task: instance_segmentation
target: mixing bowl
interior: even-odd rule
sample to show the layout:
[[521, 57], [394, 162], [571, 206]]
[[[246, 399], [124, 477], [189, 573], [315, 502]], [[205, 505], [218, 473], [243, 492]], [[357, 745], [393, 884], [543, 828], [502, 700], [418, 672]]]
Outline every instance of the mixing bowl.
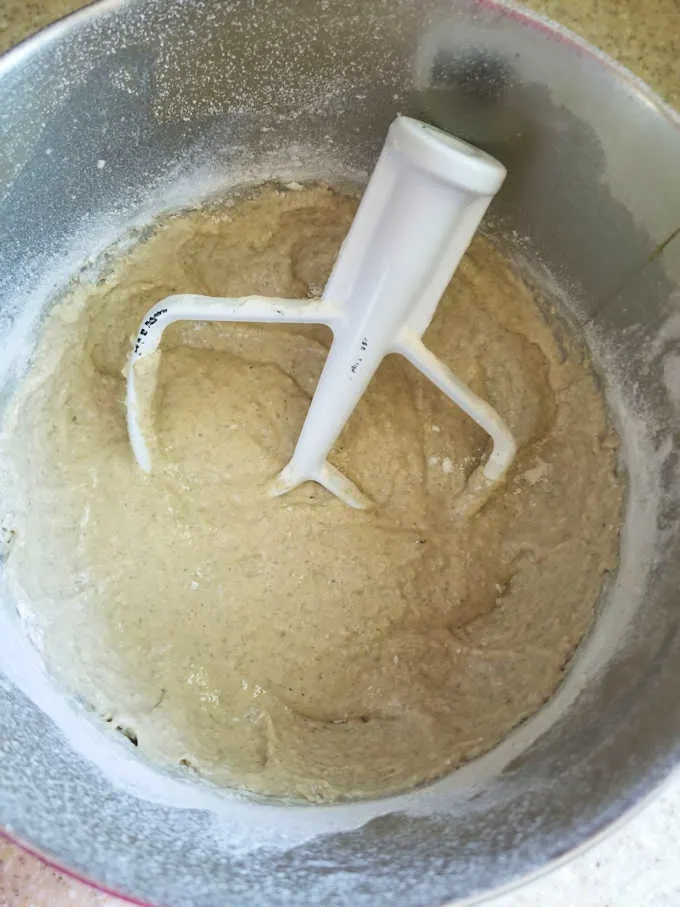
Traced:
[[490, 754], [416, 792], [388, 799], [332, 806], [302, 806], [241, 797], [169, 775], [142, 761], [126, 739], [115, 740], [54, 686], [21, 625], [16, 604], [5, 591], [0, 614], [0, 824], [41, 855], [124, 895], [163, 905], [430, 905], [477, 896], [518, 879], [590, 840], [654, 788], [670, 770], [680, 754], [680, 480], [678, 460], [680, 412], [680, 119], [629, 73], [558, 27], [508, 5], [464, 0], [106, 0], [76, 14], [13, 50], [0, 65], [0, 313], [2, 398], [5, 402], [27, 361], [44, 307], [75, 270], [91, 266], [110, 242], [141, 227], [159, 213], [245, 181], [274, 177], [361, 181], [369, 172], [391, 119], [400, 111], [426, 119], [487, 150], [504, 162], [510, 174], [485, 227], [544, 301], [584, 335], [600, 375], [621, 441], [628, 491], [619, 570], [603, 591], [595, 626], [552, 702]]

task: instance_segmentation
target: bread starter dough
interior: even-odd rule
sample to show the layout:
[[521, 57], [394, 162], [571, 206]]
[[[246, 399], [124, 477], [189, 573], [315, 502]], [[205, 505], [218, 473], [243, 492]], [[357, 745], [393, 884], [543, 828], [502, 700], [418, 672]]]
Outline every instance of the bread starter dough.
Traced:
[[8, 414], [2, 453], [6, 502], [3, 525], [13, 538], [7, 569], [25, 625], [58, 681], [153, 760], [222, 784], [264, 793], [321, 801], [392, 793], [431, 779], [488, 750], [552, 695], [591, 620], [604, 575], [616, 566], [622, 489], [615, 473], [616, 442], [596, 379], [578, 351], [558, 343], [532, 296], [485, 239], [474, 240], [424, 340], [459, 376], [503, 414], [519, 443], [519, 454], [507, 481], [477, 514], [461, 520], [454, 502], [490, 447], [486, 434], [401, 358], [386, 359], [330, 458], [376, 502], [372, 511], [355, 512], [312, 483], [276, 500], [261, 490], [290, 458], [330, 342], [325, 328], [184, 323], [167, 331], [160, 368], [155, 425], [162, 454], [150, 476], [136, 467], [126, 434], [123, 372], [140, 317], [168, 294], [315, 296], [320, 293], [355, 210], [356, 200], [320, 185], [302, 188], [268, 185], [222, 204], [167, 218], [126, 253], [113, 254], [97, 281], [81, 276], [46, 320], [34, 363]]

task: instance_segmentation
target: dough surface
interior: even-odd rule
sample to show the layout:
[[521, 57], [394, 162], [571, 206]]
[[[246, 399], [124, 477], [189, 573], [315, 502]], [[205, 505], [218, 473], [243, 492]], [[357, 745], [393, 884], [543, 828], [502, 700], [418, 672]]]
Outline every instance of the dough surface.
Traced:
[[474, 240], [424, 340], [460, 377], [501, 412], [520, 443], [518, 458], [506, 482], [474, 516], [456, 516], [455, 500], [490, 448], [486, 434], [398, 356], [386, 359], [330, 458], [376, 502], [372, 511], [353, 511], [311, 483], [280, 499], [268, 499], [261, 490], [290, 457], [331, 338], [323, 328], [175, 324], [167, 333], [160, 364], [155, 423], [161, 454], [151, 475], [142, 474], [133, 460], [126, 434], [123, 369], [140, 319], [148, 308], [169, 293], [319, 295], [356, 208], [355, 200], [321, 185], [293, 188], [269, 184], [221, 205], [168, 217], [124, 254], [114, 254], [97, 280], [80, 277], [48, 316], [29, 375], [19, 388], [6, 420], [2, 453], [6, 529], [14, 535], [6, 567], [26, 626], [58, 681], [153, 760], [226, 786], [318, 801], [389, 794], [435, 778], [491, 748], [552, 695], [591, 620], [604, 575], [616, 567], [622, 493], [615, 471], [617, 445], [596, 379], [581, 354], [556, 339], [532, 296], [486, 240]]

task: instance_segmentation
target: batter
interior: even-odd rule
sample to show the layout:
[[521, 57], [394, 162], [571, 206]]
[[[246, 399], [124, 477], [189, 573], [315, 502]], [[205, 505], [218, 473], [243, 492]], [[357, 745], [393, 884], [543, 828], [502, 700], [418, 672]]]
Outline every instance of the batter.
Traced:
[[488, 436], [401, 358], [386, 359], [330, 458], [377, 503], [371, 511], [354, 511], [312, 483], [276, 500], [261, 491], [291, 455], [330, 342], [325, 329], [183, 323], [165, 333], [154, 424], [161, 453], [150, 476], [136, 467], [126, 435], [123, 371], [140, 318], [152, 304], [172, 293], [301, 297], [320, 294], [357, 202], [324, 186], [268, 185], [220, 206], [169, 217], [125, 254], [114, 255], [96, 283], [81, 277], [49, 316], [30, 372], [5, 422], [5, 536], [12, 539], [7, 568], [25, 624], [57, 680], [150, 759], [222, 784], [267, 794], [323, 801], [394, 793], [432, 779], [491, 748], [552, 695], [591, 620], [604, 575], [616, 567], [622, 490], [615, 474], [616, 443], [596, 380], [579, 353], [559, 346], [530, 293], [485, 240], [476, 239], [448, 290], [424, 341], [465, 381], [502, 414], [520, 444], [509, 478], [479, 512], [462, 518], [454, 503], [489, 449]]

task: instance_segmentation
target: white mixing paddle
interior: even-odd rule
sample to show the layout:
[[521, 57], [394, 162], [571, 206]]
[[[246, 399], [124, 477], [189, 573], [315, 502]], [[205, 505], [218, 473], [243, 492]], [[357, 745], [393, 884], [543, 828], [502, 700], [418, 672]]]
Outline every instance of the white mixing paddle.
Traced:
[[316, 481], [352, 507], [363, 508], [371, 502], [355, 485], [328, 462], [327, 457], [384, 356], [394, 352], [404, 356], [490, 435], [494, 446], [481, 471], [485, 484], [497, 483], [512, 462], [517, 445], [501, 416], [467, 387], [423, 345], [421, 338], [432, 319], [440, 298], [471, 241], [489, 203], [504, 181], [506, 170], [496, 159], [436, 128], [407, 117], [398, 117], [393, 124], [321, 299], [287, 299], [252, 296], [238, 299], [188, 295], [167, 296], [146, 314], [135, 341], [127, 376], [127, 421], [131, 445], [139, 466], [148, 473], [152, 466], [152, 405], [158, 365], [158, 347], [165, 327], [180, 320], [300, 324], [321, 323], [332, 328], [334, 338], [291, 460], [274, 481], [270, 493], [280, 496], [307, 481]]

